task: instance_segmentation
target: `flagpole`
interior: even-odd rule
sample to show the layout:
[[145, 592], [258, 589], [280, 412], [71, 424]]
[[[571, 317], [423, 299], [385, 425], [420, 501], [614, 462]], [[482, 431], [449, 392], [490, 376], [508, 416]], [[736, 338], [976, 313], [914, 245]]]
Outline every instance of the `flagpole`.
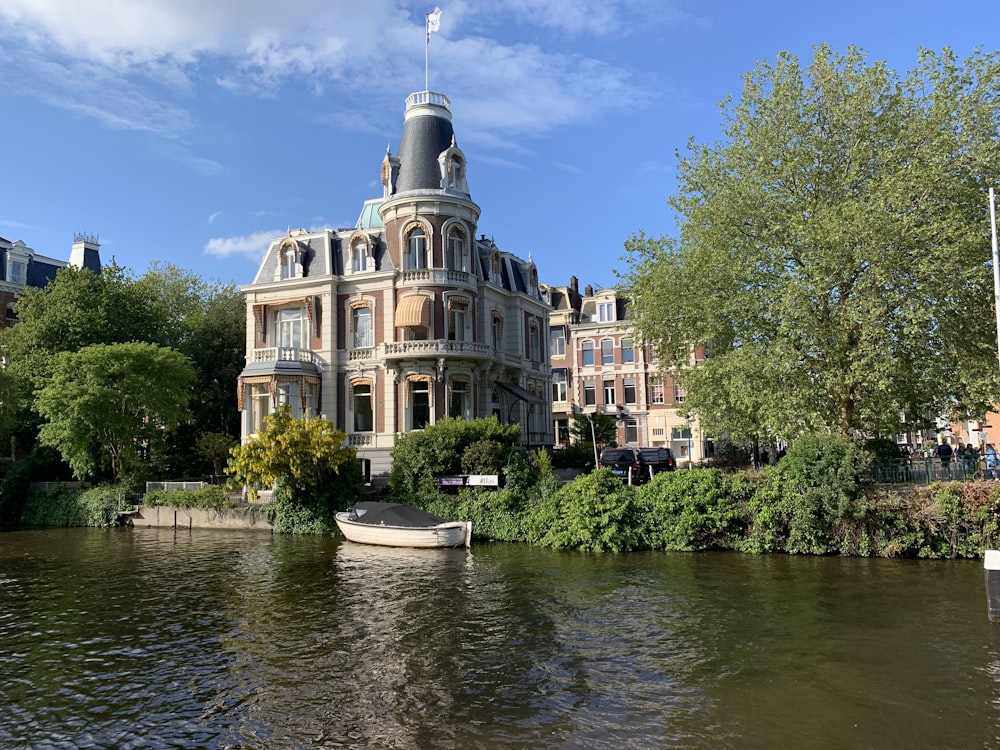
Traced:
[[429, 50], [430, 28], [430, 13], [425, 14], [425, 87], [424, 91], [429, 91], [429, 80], [428, 69]]
[[996, 215], [994, 189], [990, 187], [989, 192], [991, 227], [993, 272], [994, 282], [994, 305], [997, 322], [997, 347], [998, 363], [1000, 363], [1000, 251], [998, 251], [998, 243], [996, 223]]

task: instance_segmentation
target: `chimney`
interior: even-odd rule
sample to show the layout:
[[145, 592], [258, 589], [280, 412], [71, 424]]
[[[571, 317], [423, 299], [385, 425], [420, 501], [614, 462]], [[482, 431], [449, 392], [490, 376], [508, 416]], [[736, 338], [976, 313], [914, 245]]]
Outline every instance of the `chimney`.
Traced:
[[573, 293], [577, 295], [579, 294], [578, 285], [578, 279], [574, 276], [570, 276], [570, 288]]
[[96, 234], [82, 233], [74, 233], [74, 238], [69, 261], [69, 265], [78, 268], [86, 268], [98, 274], [102, 271], [99, 252], [99, 239]]
[[587, 297], [592, 297], [593, 295], [593, 288], [592, 286], [588, 284], [585, 288], [584, 293], [586, 298]]

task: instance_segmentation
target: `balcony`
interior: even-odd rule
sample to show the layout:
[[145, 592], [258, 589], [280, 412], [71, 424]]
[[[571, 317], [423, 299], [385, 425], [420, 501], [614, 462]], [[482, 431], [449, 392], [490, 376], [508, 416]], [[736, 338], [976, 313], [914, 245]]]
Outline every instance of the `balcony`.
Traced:
[[268, 347], [252, 350], [248, 357], [247, 365], [241, 376], [288, 374], [293, 375], [318, 375], [324, 368], [324, 361], [312, 350], [295, 347]]
[[253, 350], [249, 361], [253, 363], [260, 362], [297, 362], [310, 363], [318, 367], [321, 365], [321, 360], [312, 350], [293, 347], [272, 347]]
[[437, 268], [419, 269], [403, 270], [401, 284], [406, 285], [416, 284], [441, 286], [475, 288], [477, 284], [477, 280], [474, 274], [465, 271]]
[[419, 357], [432, 357], [455, 356], [479, 359], [493, 359], [493, 347], [486, 343], [444, 340], [423, 340], [419, 341], [390, 342], [385, 344], [385, 359], [397, 359]]

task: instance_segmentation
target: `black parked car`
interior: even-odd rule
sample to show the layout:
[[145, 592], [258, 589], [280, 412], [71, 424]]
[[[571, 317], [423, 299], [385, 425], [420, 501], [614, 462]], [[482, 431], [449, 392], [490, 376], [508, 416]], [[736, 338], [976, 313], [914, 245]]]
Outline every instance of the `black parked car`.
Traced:
[[641, 448], [624, 447], [620, 448], [606, 448], [600, 453], [599, 468], [610, 468], [616, 476], [630, 484], [642, 484], [661, 471], [673, 471], [676, 467], [676, 463], [670, 448]]

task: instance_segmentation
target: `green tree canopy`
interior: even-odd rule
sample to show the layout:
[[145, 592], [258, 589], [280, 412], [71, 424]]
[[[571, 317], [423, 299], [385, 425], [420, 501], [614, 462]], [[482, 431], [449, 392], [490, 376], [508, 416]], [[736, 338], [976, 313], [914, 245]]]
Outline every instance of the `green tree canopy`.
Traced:
[[156, 451], [162, 444], [166, 433], [188, 415], [187, 407], [195, 377], [191, 364], [183, 354], [148, 343], [93, 344], [74, 352], [61, 352], [54, 357], [51, 378], [37, 393], [36, 404], [39, 412], [49, 421], [40, 428], [39, 442], [58, 449], [78, 479], [90, 478], [106, 469], [116, 481], [130, 476], [145, 463], [147, 453]]
[[[709, 146], [690, 142], [687, 156], [679, 157], [678, 194], [670, 201], [679, 218], [679, 237], [649, 238], [640, 233], [627, 242], [625, 285], [638, 331], [674, 367], [687, 388], [686, 405], [709, 431], [747, 438], [764, 434], [788, 438], [803, 432], [828, 430], [841, 434], [898, 431], [901, 412], [912, 422], [958, 404], [966, 413], [981, 413], [999, 393], [991, 298], [988, 185], [1000, 171], [1000, 142], [997, 137], [1000, 66], [996, 54], [976, 53], [961, 65], [951, 51], [920, 51], [917, 67], [901, 76], [882, 63], [868, 64], [862, 51], [852, 47], [842, 56], [821, 45], [806, 69], [790, 54], [781, 54], [773, 65], [762, 61], [744, 80], [741, 99], [722, 103], [726, 138]], [[687, 367], [697, 351], [707, 357], [699, 367]]]
[[[393, 461], [389, 484], [395, 496], [411, 499], [422, 494], [436, 491], [436, 477], [459, 474], [463, 472], [463, 457], [470, 448], [481, 457], [480, 444], [490, 441], [502, 447], [495, 454], [509, 458], [519, 439], [519, 425], [501, 424], [496, 416], [467, 420], [455, 418], [445, 418], [421, 430], [408, 433], [399, 439], [392, 452]], [[480, 471], [485, 467], [479, 463]], [[495, 466], [498, 472], [501, 466]]]
[[347, 435], [336, 429], [330, 421], [320, 417], [294, 417], [286, 405], [264, 418], [265, 428], [241, 446], [234, 448], [226, 473], [232, 477], [232, 483], [243, 485], [253, 494], [262, 489], [278, 488], [293, 502], [304, 506], [329, 505], [334, 499], [330, 493], [339, 492], [354, 497], [362, 476], [354, 448], [345, 446]]

